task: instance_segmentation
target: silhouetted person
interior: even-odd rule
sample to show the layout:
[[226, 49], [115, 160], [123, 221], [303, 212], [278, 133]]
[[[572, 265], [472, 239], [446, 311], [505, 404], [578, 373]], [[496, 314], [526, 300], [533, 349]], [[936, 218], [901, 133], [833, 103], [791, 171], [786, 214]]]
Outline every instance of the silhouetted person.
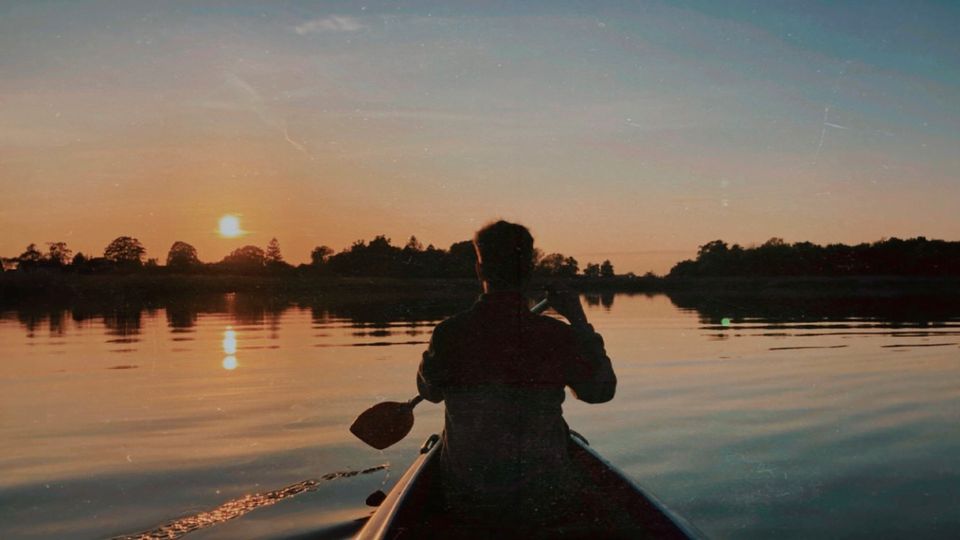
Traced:
[[593, 404], [613, 399], [617, 381], [601, 337], [589, 325], [577, 294], [562, 292], [549, 294], [550, 305], [571, 323], [531, 313], [523, 293], [534, 267], [533, 238], [525, 227], [500, 220], [477, 231], [474, 241], [478, 260], [476, 269], [484, 291], [473, 307], [440, 323], [435, 329], [428, 350], [424, 353], [417, 379], [420, 395], [432, 402], [445, 401], [445, 425], [441, 455], [443, 487], [448, 512], [481, 523], [523, 523], [529, 525], [546, 524], [565, 513], [576, 490], [569, 466], [569, 432], [561, 413], [567, 385], [578, 399]]

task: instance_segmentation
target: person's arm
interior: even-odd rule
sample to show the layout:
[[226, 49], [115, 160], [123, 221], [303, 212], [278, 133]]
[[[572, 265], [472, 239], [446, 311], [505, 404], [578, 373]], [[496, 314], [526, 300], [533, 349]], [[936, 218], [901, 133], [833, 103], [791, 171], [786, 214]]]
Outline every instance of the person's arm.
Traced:
[[576, 398], [588, 403], [603, 403], [609, 401], [615, 396], [617, 379], [612, 367], [612, 363], [606, 353], [602, 337], [596, 333], [591, 325], [584, 323], [571, 326], [576, 344], [577, 356], [568, 372], [568, 383]]
[[603, 403], [611, 400], [615, 396], [617, 380], [610, 360], [606, 353], [603, 340], [588, 322], [578, 296], [570, 291], [551, 292], [548, 298], [551, 306], [570, 322], [571, 337], [564, 347], [572, 352], [565, 363], [567, 381], [576, 398], [588, 403]]
[[420, 396], [431, 402], [438, 403], [444, 399], [443, 392], [445, 381], [445, 362], [441, 353], [443, 349], [443, 334], [442, 323], [434, 329], [428, 349], [423, 354], [417, 374], [417, 385]]

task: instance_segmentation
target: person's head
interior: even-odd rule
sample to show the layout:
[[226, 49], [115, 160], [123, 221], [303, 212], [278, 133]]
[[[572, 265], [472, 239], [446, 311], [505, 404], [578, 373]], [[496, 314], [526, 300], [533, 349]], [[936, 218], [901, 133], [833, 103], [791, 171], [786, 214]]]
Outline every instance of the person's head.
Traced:
[[478, 276], [483, 283], [486, 290], [522, 289], [530, 279], [534, 265], [534, 257], [533, 238], [528, 229], [521, 225], [499, 220], [484, 227], [476, 232], [473, 242], [477, 255], [477, 268]]

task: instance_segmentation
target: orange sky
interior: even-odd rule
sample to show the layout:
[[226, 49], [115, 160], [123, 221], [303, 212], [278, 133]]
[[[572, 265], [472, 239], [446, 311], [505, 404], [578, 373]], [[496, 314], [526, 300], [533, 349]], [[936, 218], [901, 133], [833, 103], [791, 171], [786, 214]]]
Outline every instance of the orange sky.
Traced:
[[[174, 240], [196, 245], [202, 260], [215, 261], [246, 242], [263, 246], [275, 235], [290, 263], [306, 262], [312, 247], [323, 244], [342, 250], [355, 240], [385, 234], [401, 245], [411, 234], [445, 249], [494, 217], [517, 220], [531, 227], [541, 249], [575, 256], [582, 263], [610, 258], [619, 272], [662, 271], [716, 237], [749, 245], [778, 235], [788, 241], [857, 242], [892, 237], [960, 238], [959, 77], [956, 38], [934, 4], [910, 8], [923, 35], [901, 29], [893, 7], [857, 18], [843, 8], [819, 7], [801, 17], [771, 7], [721, 13], [671, 2], [585, 13], [560, 1], [517, 11], [449, 6], [436, 13], [418, 4], [306, 9], [286, 3], [196, 9], [135, 3], [81, 6], [13, 2], [2, 9], [0, 33], [0, 255], [15, 256], [30, 242], [66, 241], [73, 250], [97, 255], [117, 235], [135, 236], [161, 261]], [[224, 240], [215, 231], [223, 214], [238, 214], [248, 236]]]

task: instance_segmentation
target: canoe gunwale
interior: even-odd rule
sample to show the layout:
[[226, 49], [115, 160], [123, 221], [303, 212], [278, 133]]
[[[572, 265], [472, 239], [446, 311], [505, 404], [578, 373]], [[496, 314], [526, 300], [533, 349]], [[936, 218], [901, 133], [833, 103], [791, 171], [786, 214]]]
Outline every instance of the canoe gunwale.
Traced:
[[433, 434], [425, 440], [417, 457], [397, 483], [390, 491], [384, 500], [355, 538], [361, 540], [385, 539], [394, 523], [395, 518], [416, 486], [417, 481], [434, 455], [439, 451], [439, 435]]

